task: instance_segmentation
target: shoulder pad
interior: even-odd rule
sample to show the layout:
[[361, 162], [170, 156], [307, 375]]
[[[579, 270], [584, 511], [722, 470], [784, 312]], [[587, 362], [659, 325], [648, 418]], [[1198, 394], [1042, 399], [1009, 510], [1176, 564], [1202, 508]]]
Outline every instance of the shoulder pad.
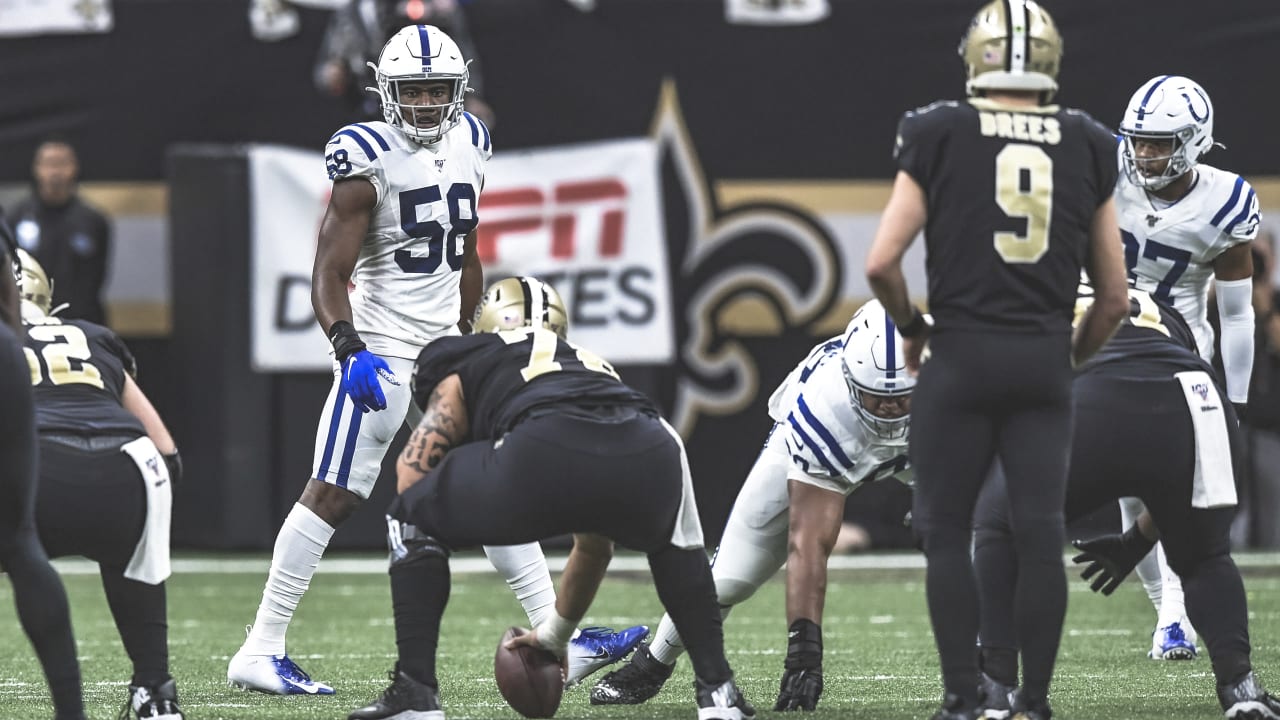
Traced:
[[367, 174], [372, 163], [382, 155], [391, 151], [391, 146], [385, 136], [386, 128], [379, 129], [368, 123], [355, 123], [342, 128], [332, 136], [325, 148], [326, 167], [331, 180]]
[[488, 129], [482, 120], [468, 112], [463, 111], [463, 116], [466, 124], [469, 128], [470, 134], [471, 144], [481, 151], [487, 158], [492, 152], [490, 134]]
[[[1230, 195], [1215, 213], [1210, 222], [1224, 234], [1241, 239], [1250, 239], [1255, 236], [1261, 219], [1258, 200], [1255, 191], [1243, 177], [1220, 170], [1228, 182], [1232, 176], [1235, 181], [1230, 183], [1232, 189]], [[1209, 206], [1212, 208], [1214, 203], [1210, 202]]]

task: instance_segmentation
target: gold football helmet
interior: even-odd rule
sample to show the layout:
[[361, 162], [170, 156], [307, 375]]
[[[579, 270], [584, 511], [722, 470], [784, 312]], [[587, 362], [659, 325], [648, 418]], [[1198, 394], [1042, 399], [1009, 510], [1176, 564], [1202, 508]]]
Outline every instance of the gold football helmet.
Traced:
[[39, 310], [42, 316], [47, 316], [51, 313], [53, 284], [38, 261], [26, 251], [19, 248], [18, 253], [21, 269], [19, 283], [20, 294], [24, 305], [30, 304]]
[[958, 50], [967, 70], [966, 92], [972, 97], [986, 90], [1042, 91], [1042, 102], [1048, 103], [1056, 92], [1063, 47], [1063, 40], [1050, 14], [1033, 0], [993, 0], [978, 11], [961, 41]]
[[477, 306], [472, 327], [473, 332], [496, 332], [527, 327], [543, 327], [553, 331], [562, 338], [567, 337], [568, 319], [565, 304], [556, 290], [550, 285], [534, 277], [520, 276], [503, 279], [490, 285]]

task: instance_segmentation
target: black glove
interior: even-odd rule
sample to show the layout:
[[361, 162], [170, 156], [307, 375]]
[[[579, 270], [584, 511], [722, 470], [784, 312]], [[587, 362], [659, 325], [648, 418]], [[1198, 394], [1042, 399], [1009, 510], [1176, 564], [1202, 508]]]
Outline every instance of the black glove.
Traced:
[[774, 711], [814, 710], [823, 690], [822, 664], [822, 639], [820, 626], [802, 617], [791, 624], [788, 631], [788, 652], [784, 665], [785, 669]]
[[823, 689], [823, 678], [821, 668], [796, 668], [785, 670], [782, 677], [780, 691], [774, 707], [774, 711], [791, 711], [798, 710], [811, 711], [815, 709]]
[[162, 458], [167, 468], [171, 484], [176, 485], [180, 483], [183, 471], [183, 467], [181, 457], [176, 446], [172, 454], [162, 455]]
[[1121, 583], [1154, 546], [1155, 542], [1144, 538], [1136, 524], [1122, 534], [1109, 535], [1086, 540], [1074, 540], [1071, 545], [1083, 552], [1072, 559], [1077, 564], [1089, 563], [1082, 573], [1082, 578], [1087, 581], [1093, 578], [1090, 586], [1092, 590], [1109, 596]]

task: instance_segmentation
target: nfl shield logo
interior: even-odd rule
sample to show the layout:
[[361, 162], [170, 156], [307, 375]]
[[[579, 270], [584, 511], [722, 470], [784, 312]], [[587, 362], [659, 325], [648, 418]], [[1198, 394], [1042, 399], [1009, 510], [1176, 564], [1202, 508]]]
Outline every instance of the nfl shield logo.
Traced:
[[1208, 385], [1204, 383], [1197, 383], [1192, 386], [1192, 390], [1204, 401], [1207, 400], [1207, 396], [1209, 391]]
[[445, 163], [445, 159], [436, 159], [434, 162], [437, 170], [442, 170]]

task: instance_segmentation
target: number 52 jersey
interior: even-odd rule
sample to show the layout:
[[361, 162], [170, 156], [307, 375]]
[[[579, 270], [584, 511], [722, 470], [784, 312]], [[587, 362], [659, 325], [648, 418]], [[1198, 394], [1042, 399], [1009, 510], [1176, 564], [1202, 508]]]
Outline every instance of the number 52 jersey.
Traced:
[[353, 272], [354, 289], [350, 297], [354, 325], [372, 352], [411, 360], [428, 341], [451, 332], [459, 319], [461, 302], [459, 290], [465, 239], [478, 223], [478, 199], [483, 186], [485, 163], [492, 155], [489, 131], [480, 120], [465, 112], [462, 120], [437, 143], [422, 146], [383, 122], [352, 123], [335, 133], [324, 150], [329, 179], [365, 178], [375, 187], [377, 202]]

